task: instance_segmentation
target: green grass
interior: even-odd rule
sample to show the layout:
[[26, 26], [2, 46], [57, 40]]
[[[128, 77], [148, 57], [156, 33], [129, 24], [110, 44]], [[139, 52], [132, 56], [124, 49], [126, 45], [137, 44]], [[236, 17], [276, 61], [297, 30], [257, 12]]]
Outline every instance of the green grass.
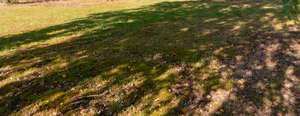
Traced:
[[[254, 110], [266, 113], [263, 108], [270, 108], [272, 113], [297, 114], [297, 100], [286, 107], [285, 103], [284, 93], [280, 93], [285, 87], [286, 71], [296, 65], [285, 64], [285, 62], [298, 60], [297, 52], [289, 53], [282, 50], [300, 50], [293, 42], [297, 41], [297, 34], [286, 33], [287, 26], [293, 26], [291, 22], [286, 20], [278, 2], [264, 2], [258, 3], [182, 1], [176, 0], [157, 0], [140, 2], [130, 1], [122, 4], [117, 2], [108, 4], [63, 6], [23, 6], [9, 7], [0, 11], [0, 72], [0, 115], [7, 115], [97, 115], [148, 115], [211, 114], [219, 115], [254, 114], [249, 108], [255, 106]], [[286, 46], [275, 50], [271, 56], [270, 62], [275, 64], [275, 68], [268, 64], [268, 50], [278, 44]], [[280, 56], [285, 56], [286, 60], [278, 58]], [[268, 101], [273, 101], [270, 106]], [[278, 57], [275, 53], [281, 53]], [[295, 73], [291, 75], [299, 76]]]

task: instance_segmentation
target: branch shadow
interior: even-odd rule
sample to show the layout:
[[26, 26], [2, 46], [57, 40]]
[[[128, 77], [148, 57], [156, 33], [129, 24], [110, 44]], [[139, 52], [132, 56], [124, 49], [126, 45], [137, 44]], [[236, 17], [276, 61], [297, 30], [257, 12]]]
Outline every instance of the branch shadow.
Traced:
[[[136, 114], [140, 113], [148, 115], [195, 115], [199, 114], [206, 115], [275, 115], [279, 114], [294, 115], [299, 114], [299, 99], [294, 94], [293, 88], [299, 85], [299, 34], [276, 30], [274, 23], [284, 23], [285, 19], [279, 10], [277, 2], [246, 3], [242, 4], [194, 1], [184, 1], [180, 2], [164, 2], [136, 9], [93, 14], [87, 17], [68, 23], [54, 26], [21, 34], [1, 37], [0, 50], [16, 48], [28, 44], [76, 34], [78, 35], [60, 43], [31, 48], [22, 50], [18, 50], [10, 55], [0, 57], [0, 67], [11, 67], [12, 72], [1, 77], [0, 92], [0, 115], [45, 115], [49, 112], [64, 115], [72, 114], [109, 115]], [[26, 72], [29, 68], [34, 70], [28, 74], [16, 76], [17, 80], [11, 81], [14, 73]]]

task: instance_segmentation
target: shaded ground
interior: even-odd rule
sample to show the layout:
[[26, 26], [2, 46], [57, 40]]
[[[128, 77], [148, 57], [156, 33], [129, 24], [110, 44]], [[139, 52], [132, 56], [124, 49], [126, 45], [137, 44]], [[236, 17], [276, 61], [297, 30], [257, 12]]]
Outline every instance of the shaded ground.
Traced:
[[[142, 8], [93, 14], [88, 17], [67, 23], [20, 34], [4, 36], [0, 37], [0, 50], [16, 49], [14, 51], [0, 56], [0, 115], [59, 115], [64, 114], [91, 115], [200, 115], [296, 115], [300, 113], [299, 96], [300, 54], [299, 33], [286, 30], [293, 25], [285, 19], [277, 2], [246, 3], [242, 4], [229, 2], [225, 3], [193, 1], [182, 1], [180, 2], [164, 2]], [[27, 45], [35, 42], [41, 42], [37, 44]]]

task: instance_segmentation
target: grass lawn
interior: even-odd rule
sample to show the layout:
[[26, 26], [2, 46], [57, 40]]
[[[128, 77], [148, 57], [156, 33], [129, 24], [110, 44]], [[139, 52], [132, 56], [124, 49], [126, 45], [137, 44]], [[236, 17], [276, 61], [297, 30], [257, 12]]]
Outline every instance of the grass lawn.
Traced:
[[100, 2], [94, 1], [73, 0], [66, 3], [56, 2], [49, 5], [28, 5], [0, 6], [0, 115], [43, 115], [47, 116], [54, 115], [152, 115], [282, 115], [296, 115], [300, 113], [300, 89], [300, 36], [296, 26], [292, 21], [288, 21], [281, 9], [280, 2], [273, 1], [255, 2], [212, 2], [177, 0], [160, 0]]

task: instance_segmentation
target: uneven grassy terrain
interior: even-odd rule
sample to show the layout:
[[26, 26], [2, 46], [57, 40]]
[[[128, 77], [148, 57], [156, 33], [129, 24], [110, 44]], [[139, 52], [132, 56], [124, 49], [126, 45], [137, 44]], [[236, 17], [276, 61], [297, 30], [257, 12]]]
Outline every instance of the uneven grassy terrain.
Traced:
[[291, 21], [287, 20], [278, 2], [211, 2], [176, 0], [153, 0], [147, 1], [109, 2], [101, 4], [76, 3], [71, 2], [67, 5], [58, 3], [50, 5], [26, 5], [6, 6], [0, 9], [0, 115], [77, 115], [196, 115], [292, 115], [300, 114], [299, 84], [300, 70], [300, 36], [296, 25]]

